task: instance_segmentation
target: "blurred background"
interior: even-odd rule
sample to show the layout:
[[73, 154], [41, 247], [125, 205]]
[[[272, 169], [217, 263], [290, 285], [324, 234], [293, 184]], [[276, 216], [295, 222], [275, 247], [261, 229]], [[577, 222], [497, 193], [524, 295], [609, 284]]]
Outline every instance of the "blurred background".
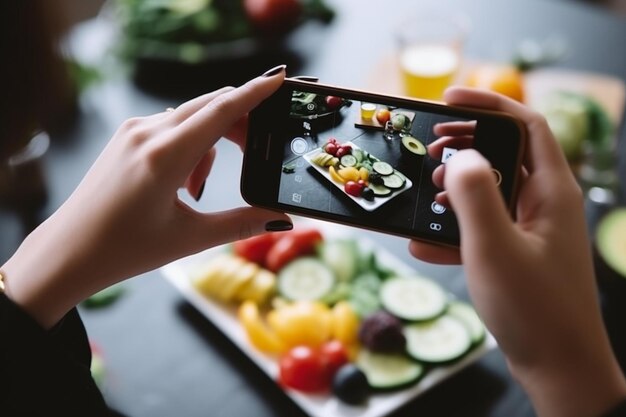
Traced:
[[[427, 1], [368, 2], [353, 0], [61, 0], [53, 7], [64, 27], [59, 44], [69, 82], [66, 104], [53, 123], [21, 133], [19, 149], [0, 160], [0, 262], [9, 258], [26, 234], [56, 209], [68, 197], [121, 122], [130, 117], [163, 111], [189, 98], [228, 84], [238, 85], [277, 64], [288, 64], [288, 75], [318, 76], [321, 82], [419, 98], [440, 99], [442, 88], [453, 83], [497, 90], [544, 113], [585, 193], [588, 219], [606, 322], [622, 365], [626, 365], [626, 335], [620, 334], [626, 291], [626, 243], [618, 236], [626, 236], [626, 129], [624, 125], [626, 94], [626, 53], [621, 43], [626, 37], [626, 0], [577, 0]], [[155, 270], [95, 298], [80, 309], [103, 366], [97, 370], [109, 404], [132, 416], [261, 415], [301, 415], [301, 411], [205, 318], [185, 301]], [[502, 357], [495, 351], [455, 377], [393, 414], [399, 416], [421, 410], [440, 415], [490, 415], [533, 416], [532, 407], [509, 375]], [[426, 265], [409, 258], [404, 239], [359, 232], [382, 243], [423, 274], [436, 278], [460, 298], [467, 298], [461, 268]], [[235, 174], [232, 179], [209, 177], [206, 196], [198, 202], [181, 195], [191, 205], [205, 212], [244, 204], [237, 192], [239, 179]], [[235, 146], [219, 142], [216, 169], [238, 173], [242, 158]], [[424, 20], [440, 19], [456, 33], [427, 33]], [[237, 395], [242, 401], [223, 403], [223, 398]], [[422, 49], [425, 40], [438, 48]], [[458, 401], [446, 401], [451, 394]]]

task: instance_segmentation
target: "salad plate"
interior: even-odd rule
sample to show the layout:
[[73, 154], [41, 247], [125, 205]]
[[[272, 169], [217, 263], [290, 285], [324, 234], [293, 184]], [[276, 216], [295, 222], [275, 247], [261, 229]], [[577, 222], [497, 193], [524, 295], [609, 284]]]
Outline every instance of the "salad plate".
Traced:
[[[416, 384], [400, 390], [373, 393], [365, 404], [356, 406], [345, 404], [331, 394], [309, 394], [282, 387], [289, 397], [308, 415], [314, 417], [380, 417], [388, 414], [475, 362], [487, 353], [497, 347], [495, 339], [487, 332], [483, 340], [461, 359], [450, 364], [432, 367]], [[210, 321], [244, 353], [273, 381], [278, 381], [279, 368], [277, 357], [261, 352], [251, 345], [244, 329], [237, 318], [237, 306], [225, 303], [208, 298], [197, 290], [193, 282], [194, 274], [203, 263], [230, 250], [229, 246], [220, 246], [174, 262], [161, 268], [161, 273], [188, 302]], [[368, 240], [359, 238], [358, 243], [359, 248], [365, 250], [375, 250], [378, 262], [386, 268], [390, 268], [398, 274], [418, 274], [415, 270], [389, 252]], [[314, 225], [323, 235], [325, 239], [350, 239], [350, 228], [306, 220], [307, 226]]]

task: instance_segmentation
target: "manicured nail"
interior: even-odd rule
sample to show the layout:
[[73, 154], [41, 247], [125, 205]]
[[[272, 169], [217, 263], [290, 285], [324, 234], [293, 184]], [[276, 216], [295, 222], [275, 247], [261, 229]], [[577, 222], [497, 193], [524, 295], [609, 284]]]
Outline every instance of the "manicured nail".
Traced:
[[265, 77], [271, 77], [276, 75], [282, 72], [286, 69], [286, 65], [284, 64], [280, 65], [279, 65], [265, 72], [262, 76]]
[[293, 229], [293, 225], [291, 222], [283, 220], [274, 220], [276, 221], [271, 221], [267, 223], [266, 222], [265, 229], [267, 231], [275, 232], [280, 231], [284, 231], [291, 230]]
[[198, 202], [201, 197], [205, 188], [206, 182], [206, 180], [204, 180], [196, 196], [195, 195], [195, 200]]

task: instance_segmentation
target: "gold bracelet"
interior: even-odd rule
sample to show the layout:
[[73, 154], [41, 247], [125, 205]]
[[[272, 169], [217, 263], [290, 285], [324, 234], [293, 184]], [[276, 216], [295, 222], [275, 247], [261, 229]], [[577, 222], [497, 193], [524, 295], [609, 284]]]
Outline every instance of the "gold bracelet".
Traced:
[[5, 292], [4, 276], [0, 272], [0, 294]]

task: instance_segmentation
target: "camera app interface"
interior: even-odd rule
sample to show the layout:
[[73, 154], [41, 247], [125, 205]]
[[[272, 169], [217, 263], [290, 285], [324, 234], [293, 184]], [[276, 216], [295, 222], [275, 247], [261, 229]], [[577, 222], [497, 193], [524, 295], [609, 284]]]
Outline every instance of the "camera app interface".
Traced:
[[[435, 201], [435, 195], [441, 190], [432, 182], [433, 171], [457, 151], [454, 145], [471, 139], [475, 122], [443, 115], [390, 106], [384, 103], [364, 102], [336, 96], [326, 96], [306, 91], [293, 91], [287, 125], [282, 130], [286, 136], [278, 199], [280, 203], [316, 211], [332, 213], [372, 227], [387, 228], [402, 233], [416, 234], [453, 240], [458, 234], [458, 226], [451, 210]], [[458, 140], [447, 140], [452, 146], [444, 146], [440, 160], [428, 156], [427, 146], [444, 135], [461, 132]]]

